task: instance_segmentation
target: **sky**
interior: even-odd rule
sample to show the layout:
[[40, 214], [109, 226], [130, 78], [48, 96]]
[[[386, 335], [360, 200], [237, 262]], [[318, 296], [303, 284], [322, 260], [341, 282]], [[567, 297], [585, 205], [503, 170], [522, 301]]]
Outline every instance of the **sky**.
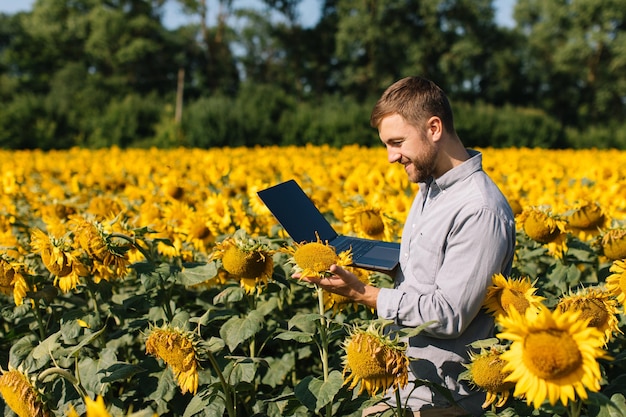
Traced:
[[[313, 26], [319, 17], [321, 0], [302, 0], [300, 7], [300, 11], [301, 23], [306, 27]], [[167, 1], [163, 23], [167, 28], [172, 29], [189, 22], [190, 18], [184, 15], [177, 6], [177, 2]], [[512, 12], [516, 0], [494, 0], [494, 4], [496, 9], [496, 20], [500, 25], [509, 27], [513, 26]], [[21, 11], [26, 11], [31, 9], [34, 0], [0, 0], [0, 13], [12, 14]], [[252, 5], [259, 4], [259, 1], [251, 0], [244, 0]], [[243, 0], [236, 4], [243, 4]]]

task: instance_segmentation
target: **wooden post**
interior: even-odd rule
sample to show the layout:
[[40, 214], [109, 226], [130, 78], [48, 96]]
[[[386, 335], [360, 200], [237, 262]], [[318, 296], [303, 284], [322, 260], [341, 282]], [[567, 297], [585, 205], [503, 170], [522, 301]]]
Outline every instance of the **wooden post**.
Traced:
[[178, 71], [177, 91], [176, 96], [175, 120], [175, 124], [180, 124], [182, 119], [183, 96], [184, 88], [185, 69], [181, 67]]

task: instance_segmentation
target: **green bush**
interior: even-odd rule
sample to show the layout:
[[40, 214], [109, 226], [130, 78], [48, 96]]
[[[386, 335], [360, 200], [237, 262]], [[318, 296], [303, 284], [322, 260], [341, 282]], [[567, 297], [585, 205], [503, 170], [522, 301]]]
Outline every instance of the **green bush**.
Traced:
[[358, 103], [353, 100], [335, 96], [325, 97], [317, 106], [309, 103], [299, 103], [296, 111], [285, 114], [280, 123], [280, 130], [282, 134], [282, 145], [299, 145], [310, 144], [319, 145], [326, 144], [338, 147], [351, 144], [357, 144], [365, 146], [371, 146], [378, 143], [376, 131], [369, 126], [369, 117], [371, 106]]
[[548, 148], [561, 147], [565, 144], [562, 130], [558, 122], [541, 111], [533, 109], [517, 108], [510, 106], [499, 108], [481, 103], [473, 105], [462, 103], [454, 104], [457, 132], [467, 146], [504, 148], [505, 147], [539, 147]]
[[13, 101], [0, 104], [0, 147], [8, 149], [40, 149], [67, 148], [69, 144], [62, 138], [57, 138], [57, 126], [61, 118], [56, 118], [49, 112], [45, 103], [45, 97], [30, 94], [18, 95]]
[[154, 126], [160, 121], [163, 105], [155, 94], [144, 97], [134, 94], [126, 96], [122, 101], [111, 101], [102, 116], [94, 121], [93, 130], [88, 136], [86, 145], [92, 148], [97, 148], [113, 146], [127, 147], [135, 144], [145, 137], [155, 137]]
[[567, 130], [568, 143], [574, 148], [590, 148], [607, 149], [611, 148], [626, 149], [626, 125], [609, 125], [607, 126], [591, 126], [583, 131], [571, 128]]
[[186, 109], [183, 115], [183, 126], [184, 138], [183, 142], [184, 146], [203, 148], [226, 146], [240, 146], [244, 144], [238, 140], [233, 139], [242, 137], [238, 131], [238, 124], [232, 110], [234, 107], [234, 99], [219, 95], [209, 97], [201, 98], [189, 104]]

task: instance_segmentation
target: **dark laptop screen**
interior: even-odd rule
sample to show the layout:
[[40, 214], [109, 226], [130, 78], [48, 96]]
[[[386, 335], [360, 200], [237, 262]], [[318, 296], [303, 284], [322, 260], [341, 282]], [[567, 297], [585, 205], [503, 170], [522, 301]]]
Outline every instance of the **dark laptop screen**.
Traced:
[[337, 233], [296, 182], [293, 179], [258, 192], [258, 194], [268, 208], [294, 241], [299, 243], [305, 241], [309, 242], [316, 240], [316, 231], [322, 241], [329, 241], [337, 237]]

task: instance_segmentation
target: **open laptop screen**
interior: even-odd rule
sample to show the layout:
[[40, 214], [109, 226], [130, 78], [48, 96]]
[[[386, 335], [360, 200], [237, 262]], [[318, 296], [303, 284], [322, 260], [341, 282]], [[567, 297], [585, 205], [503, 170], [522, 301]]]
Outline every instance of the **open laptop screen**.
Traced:
[[304, 241], [309, 242], [316, 240], [316, 231], [322, 241], [330, 241], [338, 236], [336, 232], [310, 199], [293, 179], [287, 181], [258, 192], [259, 196], [268, 208], [295, 242], [300, 243]]

